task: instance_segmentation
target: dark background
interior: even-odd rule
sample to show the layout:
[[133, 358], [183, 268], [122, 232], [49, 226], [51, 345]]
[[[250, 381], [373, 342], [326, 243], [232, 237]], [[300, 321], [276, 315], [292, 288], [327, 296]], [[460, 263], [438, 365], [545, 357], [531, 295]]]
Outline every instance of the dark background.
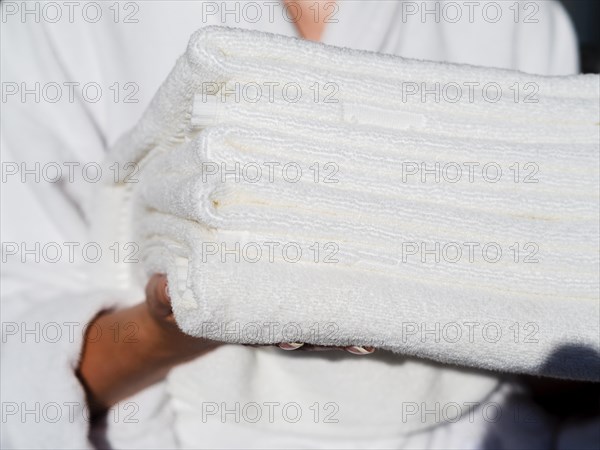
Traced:
[[581, 63], [581, 71], [584, 73], [600, 73], [600, 0], [561, 0], [569, 14], [573, 22], [577, 32], [579, 44]]

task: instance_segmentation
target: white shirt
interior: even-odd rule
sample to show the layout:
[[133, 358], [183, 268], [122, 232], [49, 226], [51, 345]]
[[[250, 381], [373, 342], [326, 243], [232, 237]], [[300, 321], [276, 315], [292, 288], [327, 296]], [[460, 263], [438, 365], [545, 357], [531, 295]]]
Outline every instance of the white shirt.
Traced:
[[[100, 18], [94, 5], [45, 4], [2, 2], [2, 258], [3, 351], [2, 356], [3, 447], [44, 447], [81, 448], [88, 445], [84, 394], [74, 374], [82, 344], [82, 329], [102, 308], [139, 302], [141, 298], [119, 298], [107, 281], [90, 279], [94, 247], [86, 220], [97, 165], [118, 137], [136, 123], [195, 29], [215, 23], [291, 35], [298, 34], [289, 14], [278, 1], [103, 3]], [[116, 406], [109, 416], [108, 440], [117, 448], [174, 447], [445, 447], [480, 448], [494, 424], [477, 415], [453, 423], [425, 411], [457, 403], [501, 401], [503, 388], [495, 375], [469, 372], [383, 353], [365, 358], [339, 354], [289, 354], [278, 350], [227, 346], [173, 371], [167, 380]], [[565, 11], [555, 1], [527, 2], [516, 8], [512, 2], [469, 4], [465, 2], [407, 2], [393, 1], [342, 1], [332, 9], [322, 41], [326, 43], [417, 58], [515, 69], [531, 73], [555, 75], [577, 73], [576, 41]], [[274, 401], [274, 423], [253, 423], [256, 403], [265, 415]], [[306, 420], [295, 421], [282, 413], [284, 407], [290, 415], [299, 408]], [[116, 249], [102, 249], [104, 257], [114, 257]], [[63, 179], [53, 183], [58, 165]], [[237, 373], [240, 367], [252, 367], [251, 372]]]

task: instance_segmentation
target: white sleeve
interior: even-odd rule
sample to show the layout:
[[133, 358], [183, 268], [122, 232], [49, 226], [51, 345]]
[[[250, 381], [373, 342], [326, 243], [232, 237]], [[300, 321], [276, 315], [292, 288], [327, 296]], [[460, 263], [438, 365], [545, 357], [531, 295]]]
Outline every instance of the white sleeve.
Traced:
[[2, 130], [1, 134], [2, 166], [1, 222], [2, 236], [2, 359], [3, 424], [2, 448], [88, 448], [88, 424], [84, 392], [75, 375], [82, 346], [85, 325], [102, 309], [112, 306], [110, 293], [89, 290], [88, 268], [92, 264], [83, 260], [81, 250], [87, 242], [85, 217], [80, 206], [87, 187], [64, 173], [62, 179], [55, 182], [58, 167], [66, 172], [65, 162], [84, 162], [86, 150], [93, 149], [88, 160], [93, 161], [102, 151], [101, 138], [85, 108], [75, 99], [72, 104], [64, 96], [54, 104], [56, 83], [63, 88], [69, 77], [56, 51], [55, 42], [43, 23], [7, 19], [2, 25]]
[[524, 72], [548, 75], [570, 75], [579, 73], [579, 59], [577, 37], [573, 26], [567, 12], [559, 2], [542, 0], [534, 1], [526, 1], [522, 0], [520, 12], [516, 17], [515, 40], [515, 67]]
[[[106, 113], [102, 105], [84, 101], [76, 87], [72, 99], [68, 83], [97, 82], [101, 80], [91, 41], [72, 24], [65, 25], [37, 22], [31, 16], [24, 22], [19, 17], [5, 16], [4, 9], [15, 4], [2, 2], [1, 51], [2, 108], [0, 137], [2, 168], [1, 211], [2, 249], [2, 378], [2, 448], [90, 448], [90, 425], [84, 390], [74, 373], [79, 362], [86, 325], [101, 311], [121, 303], [118, 292], [97, 282], [93, 275], [98, 246], [91, 241], [86, 212], [97, 175], [94, 171], [103, 160], [106, 145], [102, 122]], [[159, 392], [144, 404], [123, 405], [107, 419], [110, 428], [118, 416], [118, 427], [126, 423], [129, 429], [119, 434], [152, 437], [150, 430], [163, 433], [155, 423], [165, 411], [157, 411], [164, 395]], [[103, 258], [114, 258], [110, 249], [101, 248]], [[140, 399], [148, 398], [150, 393], [143, 394]]]

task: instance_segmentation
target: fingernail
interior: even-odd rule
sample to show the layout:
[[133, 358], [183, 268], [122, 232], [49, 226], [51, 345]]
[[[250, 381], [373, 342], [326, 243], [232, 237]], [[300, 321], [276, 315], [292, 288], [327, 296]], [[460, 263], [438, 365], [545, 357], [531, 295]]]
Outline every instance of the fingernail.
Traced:
[[304, 345], [304, 343], [279, 343], [278, 346], [282, 349], [287, 351], [296, 350]]
[[168, 286], [168, 280], [165, 281], [164, 292], [166, 296], [166, 298], [170, 300], [170, 298]]
[[347, 351], [353, 354], [358, 355], [364, 355], [371, 354], [375, 351], [375, 347], [365, 346], [351, 346], [346, 348]]

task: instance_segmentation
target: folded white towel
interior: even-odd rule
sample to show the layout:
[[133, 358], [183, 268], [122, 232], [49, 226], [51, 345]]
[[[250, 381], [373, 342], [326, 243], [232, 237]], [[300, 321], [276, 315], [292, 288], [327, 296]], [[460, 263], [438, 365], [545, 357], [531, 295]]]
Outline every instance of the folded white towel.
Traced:
[[[599, 318], [598, 155], [598, 76], [551, 78], [497, 70], [416, 61], [331, 47], [268, 34], [213, 28], [198, 31], [138, 126], [117, 144], [109, 160], [140, 162], [140, 183], [106, 186], [105, 204], [117, 211], [96, 224], [114, 229], [110, 237], [139, 241], [145, 272], [167, 272], [177, 322], [186, 333], [229, 342], [264, 343], [299, 341], [325, 345], [373, 345], [396, 352], [482, 368], [584, 379], [598, 379]], [[464, 96], [455, 102], [428, 100], [406, 94], [415, 86], [436, 85], [496, 84], [504, 95], [496, 102]], [[252, 84], [296, 85], [311, 96], [291, 103], [282, 92], [255, 102], [236, 97], [235, 88]], [[311, 89], [315, 84], [337, 88], [337, 103], [316, 102]], [[527, 84], [537, 90], [538, 103], [515, 103], [514, 91]], [[440, 179], [422, 173], [438, 165]], [[133, 281], [122, 267], [119, 275], [125, 285]]]
[[[253, 126], [285, 128], [298, 132], [293, 123], [286, 125], [282, 116], [313, 119], [326, 132], [325, 122], [345, 123], [349, 129], [365, 124], [364, 132], [379, 124], [400, 130], [415, 129], [431, 135], [495, 138], [510, 141], [539, 141], [543, 135], [544, 142], [597, 142], [598, 77], [594, 75], [563, 77], [536, 76], [512, 71], [405, 59], [398, 57], [325, 45], [272, 34], [221, 27], [205, 27], [191, 37], [187, 50], [157, 93], [141, 122], [114, 147], [114, 156], [127, 161], [139, 161], [158, 144], [175, 145], [204, 126], [224, 122], [246, 122], [251, 117]], [[252, 87], [260, 86], [262, 94], [255, 103]], [[437, 88], [439, 99], [425, 91]], [[301, 87], [301, 95], [295, 95], [294, 85]], [[500, 99], [493, 103], [499, 89]], [[282, 99], [286, 90], [288, 101]]]

